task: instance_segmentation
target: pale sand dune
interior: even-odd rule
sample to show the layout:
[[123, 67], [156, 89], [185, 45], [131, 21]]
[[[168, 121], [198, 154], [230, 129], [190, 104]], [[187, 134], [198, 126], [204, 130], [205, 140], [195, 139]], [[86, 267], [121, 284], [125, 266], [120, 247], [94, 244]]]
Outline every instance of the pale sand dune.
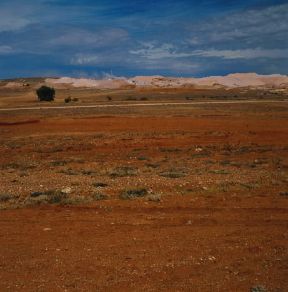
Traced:
[[55, 85], [60, 84], [58, 85], [65, 84], [75, 87], [97, 88], [109, 88], [114, 89], [119, 88], [128, 84], [128, 82], [124, 79], [106, 79], [102, 80], [90, 79], [81, 78], [77, 79], [78, 78], [61, 77], [63, 78], [55, 79], [46, 79], [45, 82], [52, 85], [53, 84]]
[[126, 79], [124, 78], [108, 79], [100, 80], [79, 78], [81, 79], [65, 77], [54, 79], [46, 79], [46, 84], [57, 86], [66, 85], [74, 87], [95, 88], [103, 89], [104, 88], [115, 89], [133, 85], [139, 87], [152, 87], [171, 88], [188, 87], [186, 86], [212, 88], [222, 87], [229, 88], [246, 87], [259, 88], [257, 87], [272, 88], [288, 88], [288, 76], [275, 74], [276, 75], [259, 75], [255, 73], [237, 73], [233, 74], [230, 74], [226, 76], [215, 76], [200, 78], [180, 78], [156, 76], [137, 76], [133, 78]]

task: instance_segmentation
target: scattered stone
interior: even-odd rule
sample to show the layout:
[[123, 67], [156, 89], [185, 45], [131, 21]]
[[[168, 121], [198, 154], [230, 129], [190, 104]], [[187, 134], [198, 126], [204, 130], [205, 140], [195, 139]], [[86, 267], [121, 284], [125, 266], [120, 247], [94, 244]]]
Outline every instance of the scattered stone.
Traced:
[[60, 191], [64, 194], [70, 194], [72, 191], [73, 190], [69, 187], [65, 187], [67, 188], [64, 188]]
[[43, 228], [43, 231], [51, 231], [53, 229], [49, 228]]

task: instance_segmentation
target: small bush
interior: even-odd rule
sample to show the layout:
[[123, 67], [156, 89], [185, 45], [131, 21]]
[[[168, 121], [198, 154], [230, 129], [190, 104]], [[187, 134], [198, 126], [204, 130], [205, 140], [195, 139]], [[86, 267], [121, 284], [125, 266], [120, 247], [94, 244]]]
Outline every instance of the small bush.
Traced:
[[72, 100], [70, 96], [64, 99], [65, 104], [66, 103], [70, 103]]
[[9, 194], [0, 194], [0, 203], [2, 203], [10, 201], [12, 198], [13, 200], [13, 196]]
[[160, 177], [161, 176], [169, 178], [178, 178], [185, 177], [187, 175], [187, 171], [182, 169], [171, 169], [160, 173]]
[[165, 148], [160, 148], [160, 151], [163, 152], [171, 153], [176, 152], [181, 152], [181, 149], [177, 148], [167, 148], [163, 147]]
[[108, 198], [109, 197], [105, 194], [98, 192], [97, 192], [93, 194], [92, 197], [93, 199], [97, 201], [102, 200], [107, 200]]
[[119, 197], [121, 199], [127, 200], [146, 196], [148, 194], [148, 190], [145, 188], [141, 188], [137, 189], [131, 189], [122, 191]]
[[219, 174], [226, 175], [231, 173], [227, 170], [221, 169], [219, 170], [210, 170], [209, 173], [214, 174]]
[[78, 205], [85, 204], [91, 202], [91, 198], [90, 198], [83, 196], [76, 196], [74, 197], [69, 197], [62, 201], [63, 204], [66, 205]]
[[92, 185], [97, 188], [101, 187], [102, 188], [109, 186], [108, 185], [108, 184], [100, 182], [95, 182], [97, 183], [93, 183]]
[[57, 160], [55, 161], [51, 161], [50, 164], [52, 166], [64, 166], [70, 162], [66, 160]]
[[110, 172], [110, 177], [114, 177], [113, 178], [117, 177], [134, 176], [137, 174], [137, 169], [133, 167], [128, 166], [124, 166], [122, 167], [118, 167], [114, 169], [114, 170]]
[[53, 101], [55, 97], [55, 89], [47, 86], [42, 86], [36, 90], [36, 93], [38, 97], [39, 102], [40, 101]]
[[39, 204], [43, 203], [50, 204], [58, 204], [63, 203], [66, 198], [68, 197], [66, 193], [65, 193], [60, 190], [47, 190], [49, 191], [39, 192], [34, 192], [30, 194], [30, 199], [29, 197], [28, 203], [35, 203]]
[[62, 170], [59, 171], [59, 173], [62, 173], [68, 175], [76, 175], [80, 174], [76, 171], [70, 168]]
[[147, 163], [146, 166], [150, 168], [154, 168], [154, 169], [159, 167], [162, 166], [158, 163]]
[[140, 156], [137, 158], [140, 162], [141, 161], [149, 160], [150, 159], [144, 156]]
[[250, 289], [250, 292], [266, 292], [267, 291], [264, 286], [258, 285], [260, 286], [255, 286]]

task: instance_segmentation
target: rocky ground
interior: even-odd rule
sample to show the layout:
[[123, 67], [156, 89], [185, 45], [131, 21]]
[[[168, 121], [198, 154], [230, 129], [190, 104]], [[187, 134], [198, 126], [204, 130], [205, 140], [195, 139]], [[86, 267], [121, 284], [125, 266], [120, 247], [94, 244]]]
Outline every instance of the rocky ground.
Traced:
[[285, 291], [287, 284], [287, 254], [288, 138], [287, 102], [270, 104], [258, 104], [179, 106], [155, 108], [97, 109], [74, 109], [52, 112], [40, 111], [1, 113], [0, 134], [0, 246], [0, 291], [93, 291], [97, 290], [146, 291]]

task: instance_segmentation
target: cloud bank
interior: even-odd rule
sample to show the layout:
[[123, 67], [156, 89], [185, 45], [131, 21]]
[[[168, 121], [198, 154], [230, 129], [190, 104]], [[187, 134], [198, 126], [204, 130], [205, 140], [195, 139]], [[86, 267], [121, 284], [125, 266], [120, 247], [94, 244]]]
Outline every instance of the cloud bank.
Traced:
[[99, 1], [85, 0], [81, 1], [55, 0], [2, 0], [0, 4], [0, 78], [27, 76], [68, 75], [77, 77], [82, 74], [89, 76], [97, 76], [111, 71], [120, 76], [147, 75], [203, 76], [227, 74], [233, 72], [256, 72], [261, 74], [288, 73], [288, 5], [286, 1], [252, 0], [236, 1], [212, 0], [197, 1], [191, 0], [167, 1], [137, 0], [123, 3], [115, 0]]

